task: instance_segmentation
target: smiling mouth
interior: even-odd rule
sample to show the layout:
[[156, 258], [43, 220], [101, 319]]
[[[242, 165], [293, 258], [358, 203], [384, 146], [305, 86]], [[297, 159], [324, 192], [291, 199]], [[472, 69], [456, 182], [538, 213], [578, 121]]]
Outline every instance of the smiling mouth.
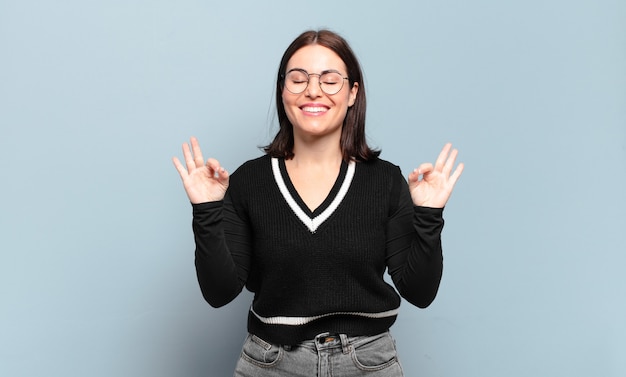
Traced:
[[306, 112], [313, 113], [319, 113], [326, 112], [328, 109], [326, 107], [318, 106], [313, 107], [309, 106], [305, 106], [300, 109]]

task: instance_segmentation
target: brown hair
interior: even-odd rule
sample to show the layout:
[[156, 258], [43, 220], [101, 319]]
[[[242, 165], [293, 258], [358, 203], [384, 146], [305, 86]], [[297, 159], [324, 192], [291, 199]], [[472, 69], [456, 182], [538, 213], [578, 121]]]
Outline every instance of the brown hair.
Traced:
[[346, 40], [334, 32], [327, 30], [314, 31], [310, 30], [303, 33], [292, 42], [284, 53], [279, 66], [276, 84], [276, 105], [279, 124], [279, 130], [271, 143], [264, 148], [265, 152], [273, 157], [280, 157], [289, 159], [294, 157], [293, 148], [294, 144], [293, 127], [287, 117], [282, 99], [282, 93], [284, 85], [284, 76], [289, 59], [302, 47], [316, 44], [328, 48], [337, 54], [347, 67], [350, 88], [353, 88], [355, 81], [359, 86], [354, 104], [349, 108], [343, 123], [340, 145], [344, 160], [348, 161], [354, 159], [358, 161], [366, 161], [374, 159], [379, 155], [381, 151], [371, 149], [367, 144], [365, 132], [366, 99], [362, 73], [358, 60]]

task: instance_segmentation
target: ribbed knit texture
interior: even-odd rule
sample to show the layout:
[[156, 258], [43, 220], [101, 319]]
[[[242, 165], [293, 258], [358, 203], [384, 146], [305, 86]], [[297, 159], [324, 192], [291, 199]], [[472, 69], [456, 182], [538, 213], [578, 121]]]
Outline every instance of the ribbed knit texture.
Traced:
[[[196, 242], [196, 264], [200, 286], [207, 301], [214, 306], [221, 306], [232, 300], [241, 290], [244, 284], [255, 294], [253, 305], [254, 311], [264, 317], [284, 316], [291, 317], [306, 317], [338, 312], [354, 312], [377, 313], [396, 309], [400, 304], [400, 298], [395, 289], [382, 279], [387, 266], [397, 288], [408, 300], [421, 307], [427, 306], [434, 299], [441, 275], [442, 262], [440, 236], [443, 223], [440, 209], [413, 207], [406, 183], [397, 167], [382, 160], [357, 163], [354, 178], [344, 199], [328, 219], [312, 232], [297, 218], [278, 188], [273, 176], [269, 157], [265, 156], [243, 164], [231, 177], [230, 186], [224, 202], [194, 205], [194, 231]], [[247, 329], [265, 340], [280, 344], [293, 344], [326, 331], [360, 335], [371, 335], [385, 331], [395, 322], [395, 316], [379, 319], [372, 319], [347, 315], [329, 316], [301, 326], [265, 325], [250, 313]], [[292, 186], [281, 162], [285, 181], [292, 195], [305, 211], [313, 217], [325, 209], [336, 194], [345, 177], [346, 167], [342, 167], [340, 175], [327, 200], [312, 213], [305, 207]]]

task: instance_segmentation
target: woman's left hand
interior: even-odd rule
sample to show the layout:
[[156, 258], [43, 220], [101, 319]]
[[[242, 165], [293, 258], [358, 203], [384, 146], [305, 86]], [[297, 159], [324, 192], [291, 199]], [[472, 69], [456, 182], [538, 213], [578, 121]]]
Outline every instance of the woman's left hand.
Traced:
[[409, 175], [408, 180], [410, 193], [414, 204], [418, 206], [437, 208], [443, 208], [447, 202], [458, 179], [461, 175], [465, 165], [461, 162], [453, 172], [452, 172], [458, 152], [456, 149], [452, 149], [452, 145], [448, 143], [443, 148], [436, 161], [434, 166], [430, 163], [426, 163], [422, 164]]

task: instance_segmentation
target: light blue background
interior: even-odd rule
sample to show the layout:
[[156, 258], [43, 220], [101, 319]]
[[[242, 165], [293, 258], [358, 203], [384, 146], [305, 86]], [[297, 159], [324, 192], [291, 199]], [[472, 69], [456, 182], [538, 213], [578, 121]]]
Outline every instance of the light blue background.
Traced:
[[383, 149], [383, 157], [401, 166], [406, 173], [421, 162], [433, 160], [446, 140], [455, 143], [467, 168], [445, 212], [445, 272], [438, 298], [430, 308], [421, 311], [405, 303], [394, 331], [406, 376], [626, 376], [626, 75], [626, 2], [618, 0], [343, 1], [294, 2], [290, 1], [170, 1], [0, 0], [0, 345], [0, 376], [230, 376], [245, 334], [245, 317], [251, 297], [248, 292], [226, 307], [215, 311], [203, 302], [195, 280], [190, 207], [170, 159], [191, 134], [199, 137], [207, 155], [217, 156], [230, 171], [261, 152], [256, 147], [267, 143], [275, 131], [273, 81], [281, 54], [291, 40], [306, 28], [328, 27], [345, 35], [363, 63], [369, 99], [368, 125], [371, 142]]

